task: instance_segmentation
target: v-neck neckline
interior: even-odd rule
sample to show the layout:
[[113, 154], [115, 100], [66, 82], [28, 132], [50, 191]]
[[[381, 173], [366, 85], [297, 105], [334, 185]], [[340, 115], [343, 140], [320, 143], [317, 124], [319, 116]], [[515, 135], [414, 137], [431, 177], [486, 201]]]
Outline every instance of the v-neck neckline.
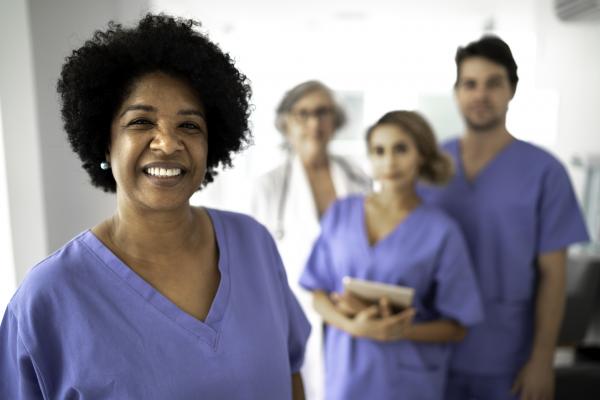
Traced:
[[85, 233], [82, 240], [102, 262], [108, 268], [120, 278], [135, 292], [158, 311], [172, 321], [214, 349], [216, 349], [221, 326], [230, 296], [230, 282], [228, 250], [223, 226], [218, 214], [215, 210], [205, 208], [212, 222], [216, 240], [219, 251], [218, 266], [220, 273], [220, 282], [204, 322], [200, 320], [183, 310], [147, 282], [120, 259], [90, 230]]
[[461, 177], [468, 187], [472, 188], [476, 187], [481, 180], [485, 179], [485, 175], [489, 174], [496, 164], [509, 152], [512, 147], [514, 147], [519, 140], [514, 138], [492, 157], [478, 172], [472, 179], [467, 176], [462, 155], [461, 139], [460, 138], [455, 141], [455, 146], [457, 170]]
[[396, 236], [397, 232], [405, 226], [408, 220], [412, 219], [415, 214], [424, 206], [424, 203], [422, 202], [408, 213], [400, 222], [395, 225], [393, 229], [371, 245], [368, 234], [366, 204], [367, 197], [363, 196], [360, 200], [360, 206], [361, 230], [363, 238], [363, 242], [366, 246], [369, 252], [376, 251], [385, 242], [389, 241], [392, 237]]

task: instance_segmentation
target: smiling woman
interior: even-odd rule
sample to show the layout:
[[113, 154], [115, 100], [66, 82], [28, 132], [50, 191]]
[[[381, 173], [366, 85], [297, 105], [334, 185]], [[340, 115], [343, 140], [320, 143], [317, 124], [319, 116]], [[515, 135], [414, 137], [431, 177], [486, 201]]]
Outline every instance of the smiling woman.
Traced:
[[154, 72], [143, 75], [135, 82], [128, 97], [124, 100], [111, 125], [111, 143], [107, 152], [107, 160], [112, 167], [114, 179], [117, 183], [117, 195], [120, 203], [136, 202], [149, 208], [172, 207], [181, 207], [201, 185], [205, 177], [208, 151], [208, 132], [204, 107], [197, 94], [183, 81], [161, 72]]
[[133, 398], [137, 399], [256, 398], [304, 398], [299, 372], [310, 327], [291, 291], [277, 249], [266, 229], [247, 216], [189, 205], [193, 193], [214, 179], [216, 166], [231, 164], [231, 156], [249, 141], [248, 123], [250, 87], [227, 55], [194, 28], [198, 23], [150, 14], [131, 30], [111, 23], [107, 31], [99, 32], [66, 60], [58, 85], [65, 128], [70, 142], [95, 186], [117, 194], [117, 207], [113, 216], [84, 232], [33, 268], [8, 306], [0, 330], [0, 398]]

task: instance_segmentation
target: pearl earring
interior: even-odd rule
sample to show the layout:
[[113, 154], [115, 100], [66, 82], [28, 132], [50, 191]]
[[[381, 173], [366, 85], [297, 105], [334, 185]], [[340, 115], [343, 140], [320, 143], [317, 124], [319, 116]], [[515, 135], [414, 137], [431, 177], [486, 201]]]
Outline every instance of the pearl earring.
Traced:
[[110, 165], [109, 162], [105, 161], [104, 161], [100, 163], [100, 167], [102, 170], [106, 170], [110, 169]]

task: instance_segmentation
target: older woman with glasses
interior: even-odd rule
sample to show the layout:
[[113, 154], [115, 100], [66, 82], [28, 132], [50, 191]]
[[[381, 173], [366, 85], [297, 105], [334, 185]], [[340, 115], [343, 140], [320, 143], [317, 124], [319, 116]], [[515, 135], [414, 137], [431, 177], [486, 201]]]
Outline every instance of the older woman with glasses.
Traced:
[[313, 326], [312, 334], [308, 344], [303, 371], [307, 399], [323, 399], [323, 389], [322, 320], [312, 309], [310, 296], [297, 284], [313, 242], [319, 234], [319, 220], [330, 205], [338, 198], [354, 193], [364, 193], [370, 189], [370, 179], [347, 159], [329, 154], [328, 146], [336, 131], [344, 125], [346, 119], [342, 108], [335, 101], [333, 92], [320, 81], [307, 81], [294, 87], [285, 94], [276, 110], [275, 126], [284, 135], [288, 157], [284, 163], [260, 178], [255, 186], [252, 207], [252, 214], [267, 226], [275, 237], [286, 268], [291, 288], [299, 299]]

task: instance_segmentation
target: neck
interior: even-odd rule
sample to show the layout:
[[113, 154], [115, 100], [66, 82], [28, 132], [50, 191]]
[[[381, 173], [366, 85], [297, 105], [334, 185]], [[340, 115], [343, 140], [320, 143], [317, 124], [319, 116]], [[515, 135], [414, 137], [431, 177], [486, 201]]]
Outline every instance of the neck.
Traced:
[[148, 254], [157, 254], [156, 248], [160, 249], [161, 256], [172, 254], [179, 254], [186, 249], [190, 249], [197, 241], [198, 237], [201, 233], [197, 221], [197, 213], [192, 206], [177, 210], [160, 212], [143, 212], [126, 207], [119, 207], [116, 214], [108, 222], [107, 232], [110, 240], [116, 247], [127, 254], [141, 259], [146, 258]]
[[421, 200], [417, 194], [413, 185], [404, 188], [392, 187], [387, 187], [384, 185], [380, 191], [374, 194], [380, 204], [390, 210], [403, 212], [405, 211], [409, 211], [417, 207], [421, 202]]
[[305, 170], [310, 171], [315, 171], [324, 169], [328, 168], [329, 164], [329, 159], [327, 153], [325, 151], [321, 152], [308, 154], [297, 154]]
[[503, 125], [501, 128], [496, 128], [486, 131], [477, 131], [467, 130], [461, 141], [461, 144], [464, 151], [472, 155], [484, 157], [487, 155], [492, 155], [498, 152], [514, 139], [512, 136]]

